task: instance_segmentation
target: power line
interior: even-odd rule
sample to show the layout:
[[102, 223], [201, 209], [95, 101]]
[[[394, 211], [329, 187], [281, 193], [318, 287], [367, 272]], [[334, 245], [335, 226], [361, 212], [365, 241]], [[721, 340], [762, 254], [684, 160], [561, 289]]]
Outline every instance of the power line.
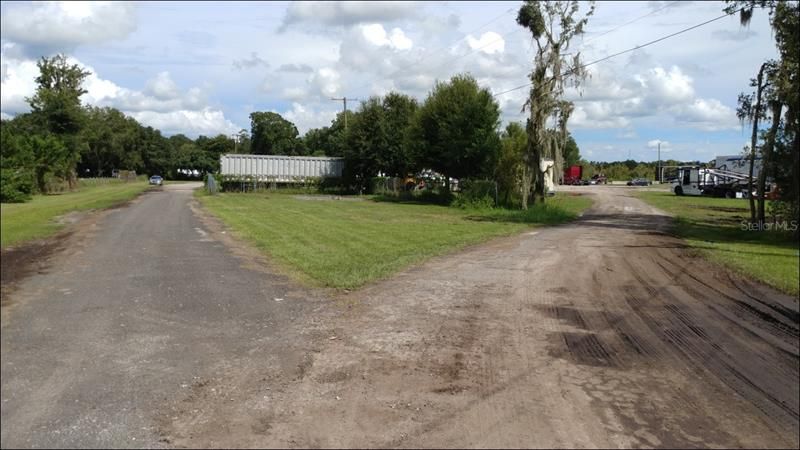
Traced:
[[[613, 54], [579, 66], [581, 69], [642, 48], [649, 46], [667, 39], [684, 33], [708, 24], [737, 13], [742, 10], [741, 9], [725, 14], [690, 27], [648, 42]], [[493, 95], [494, 97], [518, 90], [529, 86], [534, 83], [530, 82], [525, 84]], [[562, 77], [570, 74], [575, 69], [571, 69], [561, 74]], [[554, 77], [550, 77], [552, 82]]]
[[[649, 13], [636, 18], [630, 21], [620, 25], [599, 35], [594, 37], [583, 43], [582, 48], [587, 43], [612, 32], [650, 16], [675, 4], [679, 3], [679, 1], [674, 1]], [[472, 50], [462, 55], [460, 55], [447, 61], [442, 65], [451, 63], [478, 51], [490, 45], [503, 40], [504, 39], [525, 29], [519, 27], [513, 31], [500, 35], [498, 38]]]
[[[505, 39], [524, 30], [523, 28], [519, 27], [514, 30], [500, 35], [495, 39], [480, 46], [472, 49], [468, 52], [445, 61], [437, 65], [439, 67], [452, 63]], [[604, 32], [599, 35], [594, 37], [583, 43], [583, 45], [594, 40], [659, 12], [675, 4], [679, 3], [679, 1], [674, 1], [664, 6]], [[420, 63], [434, 55], [450, 47], [450, 46], [439, 49], [433, 53], [421, 58], [409, 66], [405, 67], [390, 74], [385, 78], [390, 78], [412, 67], [418, 66]], [[507, 14], [513, 12], [515, 8], [511, 8], [503, 13], [481, 26], [469, 32], [463, 37], [456, 41], [451, 45], [462, 41], [472, 33], [483, 28], [496, 21]], [[367, 87], [371, 83], [366, 83], [360, 87]]]
[[674, 1], [669, 3], [662, 7], [634, 19], [602, 33], [587, 40], [582, 43], [582, 47], [591, 42], [603, 36], [611, 33], [640, 20], [655, 14], [659, 12], [680, 2], [681, 1]]

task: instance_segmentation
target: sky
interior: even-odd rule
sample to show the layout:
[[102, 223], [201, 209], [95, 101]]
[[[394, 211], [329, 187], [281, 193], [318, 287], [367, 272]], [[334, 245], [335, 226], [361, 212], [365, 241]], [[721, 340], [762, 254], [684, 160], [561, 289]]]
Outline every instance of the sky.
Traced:
[[[30, 110], [24, 99], [35, 92], [36, 62], [42, 56], [64, 53], [75, 63], [91, 71], [82, 100], [91, 105], [114, 107], [167, 135], [182, 133], [189, 136], [227, 134], [250, 128], [249, 114], [254, 111], [274, 111], [296, 124], [301, 134], [311, 128], [329, 125], [343, 104], [330, 98], [364, 99], [396, 90], [423, 101], [437, 81], [446, 81], [455, 74], [467, 72], [495, 95], [500, 105], [502, 124], [526, 120], [522, 108], [529, 89], [500, 93], [527, 83], [536, 47], [529, 33], [514, 21], [521, 2], [39, 2], [4, 2], [0, 3], [1, 80], [0, 113], [4, 119]], [[740, 154], [750, 135], [735, 115], [738, 93], [750, 90], [749, 83], [763, 61], [777, 56], [766, 11], [757, 11], [749, 27], [741, 27], [736, 14], [679, 35], [587, 67], [590, 77], [566, 94], [576, 105], [568, 126], [586, 160], [656, 160], [659, 141], [662, 159], [709, 161], [717, 155]], [[583, 35], [574, 40], [567, 51], [590, 62], [630, 49], [722, 15], [723, 1], [657, 1], [623, 2], [598, 1]], [[587, 12], [589, 3], [581, 3], [580, 14]], [[347, 108], [359, 107], [354, 99]]]

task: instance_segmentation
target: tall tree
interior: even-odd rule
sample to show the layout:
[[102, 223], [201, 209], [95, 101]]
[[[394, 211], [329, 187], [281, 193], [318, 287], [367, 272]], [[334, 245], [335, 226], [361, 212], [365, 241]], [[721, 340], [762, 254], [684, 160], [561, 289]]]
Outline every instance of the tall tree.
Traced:
[[42, 119], [50, 132], [60, 135], [69, 134], [75, 134], [79, 132], [85, 120], [84, 112], [81, 105], [80, 96], [88, 92], [81, 86], [90, 73], [82, 69], [76, 64], [69, 64], [65, 55], [60, 54], [51, 58], [43, 57], [36, 63], [40, 73], [36, 80], [37, 86], [34, 96], [26, 99], [30, 105], [34, 115]]
[[378, 174], [382, 167], [380, 158], [381, 154], [385, 152], [388, 145], [388, 140], [384, 108], [379, 97], [373, 97], [363, 102], [348, 125], [347, 138], [348, 145], [344, 148], [346, 178], [360, 188], [365, 188], [369, 186], [369, 180]]
[[421, 157], [421, 163], [446, 176], [446, 184], [449, 177], [458, 178], [480, 177], [491, 175], [500, 144], [497, 130], [499, 123], [499, 105], [487, 89], [479, 87], [476, 80], [470, 75], [463, 74], [452, 77], [449, 82], [437, 82], [415, 116], [410, 134]]
[[298, 131], [295, 125], [278, 114], [273, 112], [254, 112], [250, 114], [251, 122], [251, 127], [252, 151], [256, 154], [279, 155], [293, 155], [297, 154], [298, 144]]
[[382, 104], [384, 111], [385, 129], [387, 143], [380, 156], [381, 170], [389, 175], [397, 177], [406, 177], [409, 173], [418, 170], [418, 155], [413, 154], [413, 148], [409, 143], [408, 134], [415, 113], [418, 108], [416, 100], [409, 96], [395, 92], [391, 92], [382, 99]]
[[39, 189], [44, 192], [48, 183], [45, 177], [53, 175], [68, 181], [72, 186], [76, 181], [74, 173], [76, 165], [80, 158], [82, 143], [77, 137], [85, 122], [85, 114], [81, 105], [80, 96], [87, 92], [81, 85], [91, 72], [85, 71], [75, 64], [69, 64], [65, 55], [60, 54], [50, 58], [42, 57], [37, 63], [40, 74], [36, 79], [37, 87], [34, 96], [26, 99], [32, 108], [31, 116], [52, 136], [38, 140], [34, 146], [37, 162], [36, 176]]
[[[567, 138], [567, 123], [573, 109], [572, 103], [563, 99], [564, 88], [566, 84], [571, 83], [576, 86], [586, 77], [587, 73], [581, 63], [579, 51], [570, 59], [565, 57], [573, 38], [583, 33], [589, 17], [594, 13], [594, 2], [590, 2], [590, 8], [586, 15], [578, 21], [575, 17], [579, 9], [579, 1], [545, 1], [525, 0], [517, 15], [517, 23], [530, 31], [537, 48], [533, 69], [530, 74], [531, 86], [529, 97], [522, 109], [531, 112], [527, 123], [528, 145], [525, 154], [525, 171], [522, 201], [522, 208], [527, 209], [529, 197], [532, 189], [534, 201], [545, 198], [544, 180], [540, 172], [541, 161], [543, 157], [553, 158], [557, 164], [556, 170], [560, 170], [560, 155]], [[557, 121], [556, 133], [547, 133], [547, 121], [550, 117]]]
[[[746, 122], [750, 122], [752, 126], [751, 141], [749, 148], [749, 164], [748, 193], [754, 192], [754, 170], [756, 154], [758, 153], [758, 140], [759, 122], [766, 117], [765, 110], [765, 105], [762, 100], [765, 89], [768, 85], [765, 81], [765, 72], [770, 66], [770, 62], [766, 62], [761, 65], [756, 78], [751, 80], [751, 86], [756, 89], [755, 93], [749, 94], [740, 93], [738, 100], [737, 116], [742, 123]], [[755, 199], [752, 195], [749, 195], [749, 201], [751, 217], [751, 222], [756, 222], [757, 218], [757, 213]], [[762, 168], [761, 172], [765, 172], [762, 158]]]

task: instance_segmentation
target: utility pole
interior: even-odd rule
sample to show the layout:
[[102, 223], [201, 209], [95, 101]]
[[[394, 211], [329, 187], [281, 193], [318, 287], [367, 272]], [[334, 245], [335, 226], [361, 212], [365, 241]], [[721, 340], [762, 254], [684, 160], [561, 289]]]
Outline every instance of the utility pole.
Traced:
[[661, 179], [661, 173], [660, 166], [661, 162], [660, 153], [660, 139], [658, 142], [658, 154], [657, 173], [657, 180], [660, 184], [662, 180]]
[[[331, 100], [338, 101], [343, 101], [344, 117], [344, 125], [345, 133], [347, 130], [347, 104], [348, 98], [346, 97], [342, 97], [344, 98], [331, 98]], [[356, 99], [351, 98], [349, 100], [353, 101], [353, 100], [357, 101], [360, 99], [354, 98]]]

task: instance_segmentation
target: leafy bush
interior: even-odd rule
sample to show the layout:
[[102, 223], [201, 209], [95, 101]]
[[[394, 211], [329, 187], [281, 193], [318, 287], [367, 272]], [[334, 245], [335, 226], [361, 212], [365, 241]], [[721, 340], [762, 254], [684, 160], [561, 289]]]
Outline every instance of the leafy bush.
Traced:
[[0, 171], [0, 202], [9, 203], [20, 203], [29, 200], [35, 189], [35, 184], [33, 171], [27, 168], [2, 168]]
[[495, 197], [496, 193], [496, 186], [494, 181], [482, 180], [463, 180], [460, 185], [461, 192], [455, 200], [453, 205], [463, 208], [470, 208], [481, 209], [496, 207]]

